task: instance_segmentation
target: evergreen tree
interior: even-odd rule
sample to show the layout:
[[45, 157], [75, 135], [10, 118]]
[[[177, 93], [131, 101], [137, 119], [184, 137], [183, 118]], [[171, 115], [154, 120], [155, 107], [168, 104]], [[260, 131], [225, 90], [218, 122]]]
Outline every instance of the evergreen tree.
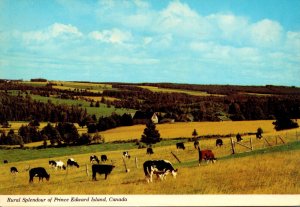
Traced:
[[198, 135], [197, 131], [196, 130], [195, 128], [192, 134], [192, 135], [194, 138], [195, 140]]
[[149, 145], [150, 144], [154, 144], [161, 141], [160, 134], [158, 130], [156, 130], [156, 125], [150, 121], [146, 125], [146, 129], [145, 127], [144, 132], [141, 138], [141, 142], [145, 143]]

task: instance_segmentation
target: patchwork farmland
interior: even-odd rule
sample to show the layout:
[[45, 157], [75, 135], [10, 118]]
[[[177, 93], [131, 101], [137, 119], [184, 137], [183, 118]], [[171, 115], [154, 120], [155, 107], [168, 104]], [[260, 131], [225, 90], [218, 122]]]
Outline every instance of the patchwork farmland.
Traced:
[[[1, 85], [1, 104], [8, 107], [1, 107], [1, 132], [0, 195], [39, 194], [207, 194], [300, 194], [300, 174], [298, 169], [300, 152], [300, 128], [274, 130], [277, 114], [290, 116], [292, 124], [299, 124], [299, 90], [295, 88], [269, 86], [265, 87], [200, 86], [194, 85], [159, 84], [90, 83], [49, 81], [45, 82], [32, 82], [5, 83]], [[147, 124], [134, 124], [134, 115], [135, 111], [155, 112], [159, 120], [167, 120], [167, 122], [155, 124], [162, 140], [152, 144], [153, 155], [146, 154], [147, 143], [140, 142]], [[168, 159], [179, 172], [174, 180], [170, 174], [163, 180], [154, 178], [152, 183], [147, 184], [142, 166], [145, 160]], [[116, 166], [105, 181], [104, 175], [97, 175], [98, 182], [92, 180], [92, 165], [89, 159], [92, 154], [99, 157], [104, 154], [109, 158], [105, 163]], [[199, 142], [201, 150], [211, 149], [217, 159], [215, 164], [203, 162], [198, 166], [198, 150], [193, 146], [196, 138]], [[39, 182], [35, 177], [33, 183], [29, 184], [29, 170], [36, 167], [44, 167], [50, 175], [50, 181]], [[70, 157], [79, 162], [80, 168], [69, 167], [65, 170], [55, 170], [49, 166], [49, 160], [60, 160], [66, 163]], [[62, 134], [55, 139], [45, 132], [48, 124]], [[34, 128], [40, 136], [32, 137], [24, 135], [22, 128], [28, 130]], [[76, 132], [71, 136], [61, 129], [70, 125]], [[255, 138], [259, 127], [263, 130], [262, 139]], [[215, 142], [217, 138], [223, 139], [223, 146], [217, 147]], [[123, 160], [122, 155], [127, 150], [132, 158]], [[19, 174], [12, 174], [9, 169], [14, 166], [18, 168]], [[238, 133], [242, 135], [243, 141], [238, 143], [235, 138]], [[185, 150], [176, 148], [176, 143], [184, 143]], [[96, 134], [100, 140], [93, 140]], [[77, 136], [75, 140], [70, 139], [73, 135]], [[194, 130], [198, 131], [196, 135], [192, 134]], [[37, 120], [39, 125], [33, 125]]]

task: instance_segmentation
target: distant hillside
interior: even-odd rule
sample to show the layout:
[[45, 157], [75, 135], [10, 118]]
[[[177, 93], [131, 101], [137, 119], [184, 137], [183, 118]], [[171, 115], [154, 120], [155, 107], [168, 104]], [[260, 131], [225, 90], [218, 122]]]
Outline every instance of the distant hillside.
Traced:
[[[278, 116], [284, 115], [295, 119], [300, 117], [300, 88], [296, 87], [278, 86], [269, 85], [265, 86], [209, 85], [165, 83], [118, 83], [114, 82], [96, 83], [91, 82], [51, 81], [44, 82], [47, 79], [40, 79], [43, 82], [37, 82], [39, 79], [34, 79], [31, 81], [20, 81], [0, 80], [0, 93], [2, 93], [0, 103], [3, 107], [0, 107], [0, 121], [11, 120], [30, 120], [38, 117], [44, 121], [57, 120], [68, 120], [74, 122], [78, 122], [87, 116], [97, 116], [93, 118], [96, 123], [101, 116], [109, 116], [116, 113], [121, 115], [125, 113], [133, 113], [137, 110], [147, 112], [158, 112], [159, 120], [168, 119], [173, 119], [178, 122], [187, 121], [209, 121], [232, 120], [249, 120], [274, 119]], [[45, 112], [41, 113], [35, 108], [38, 104]], [[104, 110], [98, 110], [102, 107], [107, 108]], [[60, 112], [62, 109], [64, 113]]]

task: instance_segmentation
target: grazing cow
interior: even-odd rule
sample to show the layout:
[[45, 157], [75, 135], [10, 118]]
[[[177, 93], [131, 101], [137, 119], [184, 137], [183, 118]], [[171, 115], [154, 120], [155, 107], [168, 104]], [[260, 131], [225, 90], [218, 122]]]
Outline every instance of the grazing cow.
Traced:
[[149, 155], [154, 154], [153, 150], [150, 146], [149, 148], [147, 148], [146, 154], [151, 154]]
[[184, 151], [185, 147], [183, 142], [179, 142], [181, 143], [176, 143], [177, 150], [178, 149], [183, 149]]
[[222, 139], [218, 138], [216, 141], [216, 146], [217, 146], [221, 147], [223, 144], [223, 143]]
[[3, 162], [4, 164], [8, 164], [8, 160], [4, 160]]
[[62, 161], [56, 161], [56, 168], [58, 168], [62, 170], [62, 169], [65, 170], [66, 170], [66, 167]]
[[97, 156], [95, 155], [91, 156], [90, 157], [90, 161], [91, 163], [96, 162], [99, 164], [99, 160]]
[[165, 179], [165, 178], [168, 173], [172, 173], [172, 174], [175, 179], [178, 171], [177, 169], [175, 170], [170, 162], [166, 160], [148, 160], [143, 163], [143, 167], [147, 182], [152, 182], [152, 178], [153, 174], [156, 174], [158, 179], [160, 176], [161, 180]]
[[197, 149], [199, 145], [199, 141], [195, 140], [197, 141], [194, 141], [194, 148]]
[[128, 151], [124, 151], [123, 153], [123, 157], [130, 159], [131, 156], [130, 156]]
[[107, 155], [101, 155], [101, 162], [106, 162], [108, 160]]
[[240, 134], [238, 133], [236, 136], [237, 142], [239, 142], [243, 140]]
[[99, 164], [95, 164], [93, 165], [92, 166], [92, 180], [96, 181], [97, 179], [96, 180], [96, 175], [98, 172], [101, 176], [101, 174], [105, 174], [105, 179], [107, 179], [108, 174], [110, 174], [115, 166], [113, 165], [107, 165]]
[[11, 167], [10, 170], [11, 173], [14, 174], [18, 173], [18, 171], [16, 167]]
[[62, 161], [58, 161], [50, 160], [49, 162], [49, 166], [56, 169], [57, 171], [58, 167], [60, 169], [66, 170], [66, 167]]
[[39, 182], [42, 178], [42, 182], [45, 177], [48, 182], [50, 178], [50, 174], [47, 173], [45, 169], [46, 168], [40, 167], [36, 167], [38, 168], [34, 168], [30, 169], [29, 174], [29, 183], [32, 183], [33, 182], [33, 178], [35, 177], [39, 177]]
[[199, 157], [199, 166], [202, 161], [203, 160], [204, 160], [208, 163], [210, 160], [212, 163], [216, 162], [216, 159], [212, 151], [210, 150], [200, 150], [200, 147], [198, 147]]
[[67, 161], [67, 167], [70, 166], [77, 166], [75, 167], [79, 168], [79, 164], [72, 158], [69, 158]]
[[51, 160], [48, 162], [50, 167], [55, 168], [56, 168], [57, 164], [56, 162], [57, 161]]

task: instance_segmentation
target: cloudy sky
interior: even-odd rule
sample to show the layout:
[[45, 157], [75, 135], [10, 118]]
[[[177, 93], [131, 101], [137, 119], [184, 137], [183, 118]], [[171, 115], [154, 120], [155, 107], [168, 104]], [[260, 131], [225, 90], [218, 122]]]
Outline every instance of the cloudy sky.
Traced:
[[15, 79], [46, 78], [50, 80], [64, 80], [136, 82], [169, 82], [202, 84], [277, 85], [300, 86], [300, 0], [172, 0], [168, 1], [154, 0], [149, 1], [129, 0], [18, 0], [0, 0], [0, 78]]

